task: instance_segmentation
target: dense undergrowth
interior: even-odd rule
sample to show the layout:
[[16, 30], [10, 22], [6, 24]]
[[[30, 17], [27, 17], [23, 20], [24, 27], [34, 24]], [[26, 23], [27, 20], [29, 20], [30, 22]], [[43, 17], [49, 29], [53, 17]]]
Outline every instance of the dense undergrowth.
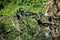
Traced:
[[[16, 16], [16, 13], [19, 8], [31, 10], [30, 11], [35, 13], [35, 12], [41, 12], [41, 13], [44, 13], [44, 6], [46, 2], [49, 0], [2, 0], [0, 1], [1, 3], [0, 4], [3, 4], [3, 8], [0, 9], [0, 15], [3, 14], [3, 17], [2, 17], [3, 19], [0, 20], [0, 40], [19, 40], [20, 39], [20, 40], [52, 40], [52, 37], [46, 38], [44, 33], [45, 31], [42, 30], [42, 28], [40, 28], [40, 26], [37, 24], [36, 20], [34, 18], [37, 18], [38, 19], [38, 17], [34, 17], [34, 18], [31, 16], [26, 17], [24, 16], [23, 19], [19, 20], [16, 19], [15, 17], [12, 16]], [[6, 33], [6, 32], [9, 32], [9, 33]], [[20, 29], [20, 31], [18, 31]], [[18, 28], [19, 25], [19, 28]], [[20, 31], [21, 31], [21, 32]]]

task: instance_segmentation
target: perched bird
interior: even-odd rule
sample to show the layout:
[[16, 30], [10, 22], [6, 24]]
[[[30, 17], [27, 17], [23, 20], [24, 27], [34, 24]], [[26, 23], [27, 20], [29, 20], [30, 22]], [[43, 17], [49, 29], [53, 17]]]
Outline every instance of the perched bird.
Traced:
[[37, 20], [37, 22], [41, 27], [44, 26], [48, 26], [53, 24], [50, 23], [45, 23], [40, 20]]
[[44, 26], [45, 24], [44, 22], [43, 24], [41, 20], [37, 20], [37, 22], [40, 26]]

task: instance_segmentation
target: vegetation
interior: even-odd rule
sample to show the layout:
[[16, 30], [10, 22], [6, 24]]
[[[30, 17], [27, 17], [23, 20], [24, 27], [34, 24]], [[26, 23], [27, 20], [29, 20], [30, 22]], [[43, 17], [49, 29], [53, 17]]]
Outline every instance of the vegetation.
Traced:
[[[15, 16], [16, 16], [16, 13], [19, 8], [26, 9], [27, 9], [32, 12], [35, 13], [39, 12], [43, 14], [44, 14], [44, 9], [45, 3], [49, 0], [0, 0], [0, 15], [3, 15], [2, 19], [0, 21], [0, 40], [52, 40], [54, 39], [50, 36], [51, 37], [47, 37], [45, 36], [45, 32], [44, 28], [42, 28], [38, 25], [36, 20], [34, 19], [39, 19], [39, 17], [38, 16], [32, 17], [34, 15], [30, 16], [26, 16], [28, 17], [24, 16], [23, 17], [21, 20], [17, 20]], [[42, 22], [44, 19], [43, 17]], [[0, 16], [0, 18], [1, 18], [1, 17]], [[43, 30], [44, 30], [44, 31], [43, 32]]]

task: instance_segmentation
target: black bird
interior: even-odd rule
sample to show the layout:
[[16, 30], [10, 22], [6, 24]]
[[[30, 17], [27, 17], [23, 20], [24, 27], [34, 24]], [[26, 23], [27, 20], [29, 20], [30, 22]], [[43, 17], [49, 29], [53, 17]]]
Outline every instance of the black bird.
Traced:
[[43, 24], [41, 20], [37, 20], [37, 22], [40, 26], [44, 26], [44, 22]]
[[44, 23], [40, 20], [37, 20], [37, 23], [41, 26], [48, 26], [53, 24], [50, 23]]

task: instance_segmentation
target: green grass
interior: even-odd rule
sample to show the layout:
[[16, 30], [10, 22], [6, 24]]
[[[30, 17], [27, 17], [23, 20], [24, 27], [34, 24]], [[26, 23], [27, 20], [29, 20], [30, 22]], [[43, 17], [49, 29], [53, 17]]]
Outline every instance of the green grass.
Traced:
[[[30, 1], [26, 0], [23, 2], [20, 1], [22, 0], [17, 0], [16, 4], [15, 1], [13, 1], [4, 7], [4, 9], [0, 10], [0, 14], [7, 15], [5, 16], [9, 16], [13, 15], [11, 16], [15, 15], [16, 11], [20, 8], [27, 9], [33, 12], [40, 12], [44, 13], [44, 3], [48, 0], [42, 0], [44, 1], [40, 0], [33, 0], [35, 1], [29, 0]], [[18, 4], [19, 4], [19, 5], [18, 6]]]

